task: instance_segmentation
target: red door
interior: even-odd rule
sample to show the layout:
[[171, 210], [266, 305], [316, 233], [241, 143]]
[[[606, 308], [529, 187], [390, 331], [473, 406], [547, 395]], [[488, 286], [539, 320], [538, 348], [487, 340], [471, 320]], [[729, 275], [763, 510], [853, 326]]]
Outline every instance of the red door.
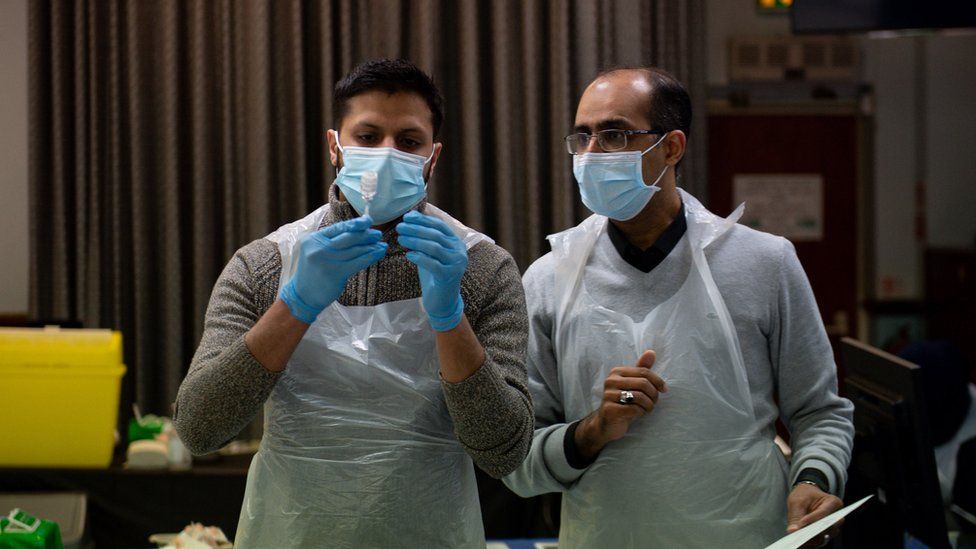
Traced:
[[[759, 223], [767, 222], [770, 232], [791, 233], [799, 258], [809, 278], [836, 354], [840, 337], [848, 335], [856, 338], [859, 297], [859, 228], [858, 224], [859, 200], [860, 117], [856, 113], [806, 115], [770, 113], [744, 114], [735, 112], [709, 115], [709, 145], [710, 209], [723, 215], [735, 208], [733, 193], [751, 196], [758, 209], [767, 213]], [[788, 224], [791, 212], [808, 211]], [[783, 192], [795, 183], [797, 192], [791, 195]], [[745, 221], [750, 218], [750, 206], [747, 199]], [[819, 213], [819, 218], [808, 218], [811, 212]], [[784, 177], [769, 177], [770, 173]]]

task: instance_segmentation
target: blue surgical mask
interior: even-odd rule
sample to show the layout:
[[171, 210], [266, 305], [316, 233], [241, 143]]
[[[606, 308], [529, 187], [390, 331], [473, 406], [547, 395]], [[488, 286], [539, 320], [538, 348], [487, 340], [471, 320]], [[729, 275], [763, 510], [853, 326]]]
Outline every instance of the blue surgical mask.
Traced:
[[433, 151], [429, 158], [408, 153], [390, 147], [372, 147], [344, 146], [338, 145], [339, 134], [336, 130], [336, 142], [342, 154], [343, 167], [339, 170], [336, 182], [348, 202], [360, 215], [364, 215], [366, 203], [361, 192], [361, 176], [369, 170], [377, 174], [376, 192], [369, 204], [369, 213], [375, 224], [379, 225], [396, 219], [412, 209], [426, 197], [426, 183], [423, 176], [423, 170], [433, 157]]
[[668, 169], [667, 164], [651, 185], [645, 184], [642, 175], [642, 156], [664, 142], [665, 134], [654, 145], [643, 151], [627, 151], [603, 153], [586, 153], [573, 156], [573, 172], [580, 188], [582, 200], [586, 207], [595, 213], [620, 221], [628, 220], [640, 213], [656, 192], [661, 189], [657, 185]]

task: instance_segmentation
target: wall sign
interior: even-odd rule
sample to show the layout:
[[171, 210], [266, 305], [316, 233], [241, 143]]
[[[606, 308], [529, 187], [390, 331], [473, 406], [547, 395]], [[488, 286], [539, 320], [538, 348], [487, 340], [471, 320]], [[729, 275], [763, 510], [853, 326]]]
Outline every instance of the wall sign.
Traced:
[[737, 205], [745, 201], [745, 212], [739, 222], [752, 228], [782, 236], [792, 241], [818, 241], [823, 239], [823, 177], [819, 174], [736, 174], [733, 179], [733, 203]]

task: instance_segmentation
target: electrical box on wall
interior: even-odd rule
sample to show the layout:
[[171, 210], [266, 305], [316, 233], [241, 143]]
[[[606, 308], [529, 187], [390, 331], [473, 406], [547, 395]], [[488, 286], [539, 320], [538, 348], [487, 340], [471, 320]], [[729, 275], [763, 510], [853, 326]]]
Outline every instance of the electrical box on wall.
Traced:
[[731, 38], [729, 51], [730, 55], [729, 72], [730, 80], [741, 82], [812, 81], [855, 81], [859, 78], [860, 54], [857, 44], [853, 39], [842, 36], [743, 36]]

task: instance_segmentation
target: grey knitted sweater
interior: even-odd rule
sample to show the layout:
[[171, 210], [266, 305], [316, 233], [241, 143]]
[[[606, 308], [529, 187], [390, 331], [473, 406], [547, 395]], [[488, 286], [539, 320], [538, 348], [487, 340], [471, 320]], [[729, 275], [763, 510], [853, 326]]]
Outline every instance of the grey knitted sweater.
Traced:
[[[458, 441], [482, 470], [497, 478], [514, 470], [527, 454], [533, 431], [533, 416], [525, 364], [527, 321], [524, 294], [517, 265], [504, 249], [484, 241], [469, 249], [469, 264], [460, 284], [466, 315], [486, 354], [485, 362], [472, 376], [458, 383], [441, 382]], [[258, 413], [281, 375], [268, 371], [252, 356], [244, 342], [244, 335], [277, 299], [282, 258], [275, 243], [260, 238], [238, 250], [223, 271], [215, 285], [206, 314], [204, 333], [188, 372], [179, 389], [174, 415], [175, 428], [186, 446], [196, 455], [213, 451], [233, 439]], [[347, 306], [369, 306], [422, 296], [416, 267], [405, 258], [406, 250], [397, 243], [395, 230], [391, 228], [382, 235], [389, 248], [383, 260], [351, 277], [339, 302]], [[329, 225], [357, 215], [347, 202], [340, 200], [334, 185], [329, 194], [330, 209], [321, 226]]]

